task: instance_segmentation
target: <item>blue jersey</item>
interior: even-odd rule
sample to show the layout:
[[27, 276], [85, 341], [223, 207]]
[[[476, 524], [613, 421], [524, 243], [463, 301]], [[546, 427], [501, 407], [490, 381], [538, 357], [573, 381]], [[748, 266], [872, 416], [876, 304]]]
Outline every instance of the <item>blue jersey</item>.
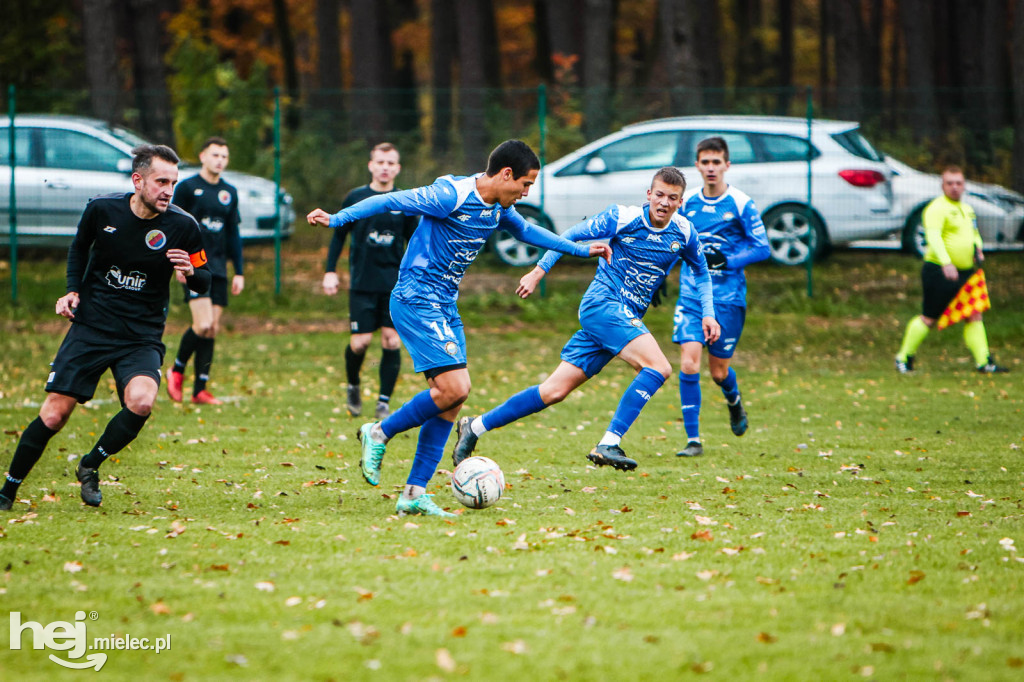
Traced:
[[424, 216], [413, 235], [401, 263], [393, 295], [404, 300], [421, 299], [442, 304], [454, 303], [458, 296], [458, 288], [467, 269], [496, 228], [506, 230], [521, 241], [543, 248], [556, 250], [584, 257], [589, 256], [589, 247], [573, 243], [541, 228], [531, 226], [511, 207], [485, 203], [476, 189], [476, 181], [479, 176], [457, 177], [447, 175], [437, 179], [432, 185], [382, 194], [365, 199], [331, 216], [329, 226], [335, 229], [349, 222], [388, 211]]
[[[715, 198], [706, 198], [701, 189], [686, 198], [679, 212], [690, 220], [699, 233], [703, 248], [719, 250], [726, 258], [726, 268], [710, 271], [715, 303], [745, 307], [747, 290], [744, 269], [746, 265], [766, 259], [770, 254], [766, 233], [760, 214], [750, 197], [730, 185], [724, 194]], [[680, 298], [696, 298], [693, 277], [684, 272], [680, 279]]]
[[[688, 263], [701, 303], [704, 316], [714, 317], [711, 281], [696, 231], [688, 220], [675, 213], [668, 225], [660, 230], [651, 226], [649, 219], [649, 207], [613, 205], [591, 218], [569, 229], [563, 236], [574, 241], [608, 239], [612, 250], [611, 264], [601, 259], [595, 276], [581, 302], [580, 309], [596, 304], [615, 304], [641, 319], [649, 306], [653, 292], [658, 288], [674, 265], [682, 259]], [[548, 272], [559, 257], [558, 253], [548, 251], [538, 265]]]

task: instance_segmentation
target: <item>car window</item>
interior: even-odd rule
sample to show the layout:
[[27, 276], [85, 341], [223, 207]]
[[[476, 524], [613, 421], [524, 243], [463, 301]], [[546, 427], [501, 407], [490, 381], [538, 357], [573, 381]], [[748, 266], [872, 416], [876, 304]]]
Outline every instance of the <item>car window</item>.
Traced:
[[881, 156], [856, 128], [845, 132], [832, 135], [832, 138], [845, 149], [852, 154], [861, 158], [873, 161], [884, 161]]
[[810, 145], [806, 139], [785, 135], [774, 135], [764, 134], [757, 137], [762, 149], [762, 153], [766, 162], [780, 162], [807, 161], [809, 152], [812, 159], [818, 156], [819, 152]]
[[[18, 166], [27, 166], [31, 165], [30, 152], [30, 137], [31, 131], [27, 128], [15, 127], [15, 164]], [[0, 129], [0, 165], [7, 166], [9, 163], [10, 147], [10, 131], [9, 127], [4, 127]]]
[[654, 170], [674, 164], [678, 143], [678, 133], [672, 131], [636, 135], [613, 142], [569, 165], [557, 175], [561, 176], [582, 174], [591, 158], [599, 158], [604, 162], [606, 172], [617, 172], [650, 169]]
[[700, 141], [710, 137], [720, 137], [725, 140], [729, 150], [729, 160], [731, 164], [739, 164], [755, 162], [755, 153], [750, 139], [746, 133], [730, 131], [696, 130], [698, 131], [690, 131], [684, 143], [684, 152], [681, 158], [690, 163], [696, 163], [696, 149]]
[[117, 164], [120, 159], [126, 158], [125, 154], [105, 142], [76, 131], [52, 128], [44, 130], [44, 158], [46, 167], [89, 171], [118, 172]]

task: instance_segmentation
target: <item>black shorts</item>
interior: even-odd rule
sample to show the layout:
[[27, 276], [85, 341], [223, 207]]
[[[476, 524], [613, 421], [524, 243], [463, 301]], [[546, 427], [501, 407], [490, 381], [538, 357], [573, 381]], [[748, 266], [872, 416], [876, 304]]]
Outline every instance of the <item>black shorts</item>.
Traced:
[[212, 304], [224, 307], [228, 307], [228, 282], [227, 278], [213, 275], [209, 291], [203, 294], [199, 294], [190, 290], [187, 285], [183, 285], [184, 293], [184, 301], [186, 304], [193, 300], [204, 298], [211, 298]]
[[350, 324], [351, 333], [370, 333], [382, 327], [394, 328], [390, 313], [390, 292], [375, 292], [350, 290], [349, 296]]
[[922, 267], [921, 275], [923, 292], [922, 315], [929, 318], [936, 319], [940, 318], [943, 313], [965, 283], [974, 274], [975, 270], [958, 270], [958, 277], [956, 281], [946, 279], [940, 265], [926, 261]]
[[141, 375], [153, 378], [159, 386], [161, 378], [161, 368], [165, 352], [165, 345], [159, 340], [123, 339], [81, 324], [72, 324], [55, 356], [45, 387], [45, 391], [73, 397], [81, 404], [92, 398], [100, 379], [106, 370], [110, 369], [114, 377], [119, 397], [123, 401], [124, 388], [133, 377]]

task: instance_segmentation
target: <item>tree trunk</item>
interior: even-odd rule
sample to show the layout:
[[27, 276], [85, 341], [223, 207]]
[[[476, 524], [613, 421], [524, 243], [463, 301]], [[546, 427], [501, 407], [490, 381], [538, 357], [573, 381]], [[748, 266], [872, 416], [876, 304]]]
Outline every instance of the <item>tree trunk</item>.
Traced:
[[869, 17], [862, 41], [866, 57], [863, 63], [862, 75], [862, 83], [866, 89], [862, 101], [867, 110], [866, 117], [878, 117], [882, 112], [882, 74], [883, 62], [882, 51], [884, 28], [884, 0], [868, 0]]
[[904, 109], [910, 113], [908, 122], [913, 130], [915, 138], [919, 141], [938, 134], [937, 100], [935, 86], [935, 75], [932, 62], [932, 7], [929, 0], [904, 0], [899, 3], [900, 21], [905, 49], [908, 103]]
[[859, 121], [862, 116], [862, 104], [863, 84], [861, 72], [863, 53], [861, 38], [864, 32], [860, 11], [860, 0], [836, 0], [834, 7], [836, 32], [835, 42], [836, 101], [839, 117]]
[[611, 122], [612, 70], [612, 54], [614, 42], [614, 0], [585, 0], [584, 25], [583, 84], [585, 89], [583, 95], [584, 129], [585, 136], [591, 140], [607, 133]]
[[[315, 14], [317, 37], [317, 81], [318, 89], [311, 98], [312, 107], [325, 122], [342, 115], [344, 111], [343, 85], [341, 68], [340, 0], [316, 0]], [[339, 126], [326, 126], [325, 129], [335, 133], [340, 132]]]
[[350, 96], [352, 111], [351, 119], [353, 130], [364, 137], [369, 144], [376, 144], [390, 135], [390, 122], [386, 102], [387, 89], [391, 86], [390, 77], [392, 70], [392, 50], [386, 15], [387, 5], [383, 2], [357, 0], [350, 4], [350, 38], [352, 62], [353, 89]]
[[1012, 55], [1013, 115], [1014, 141], [1013, 150], [1013, 187], [1016, 191], [1024, 193], [1024, 0], [1015, 0], [1011, 37]]
[[141, 128], [149, 138], [175, 147], [171, 116], [171, 103], [163, 64], [164, 44], [160, 22], [152, 20], [159, 15], [160, 3], [156, 0], [131, 0], [130, 7], [135, 59], [134, 68], [135, 91], [139, 108]]
[[707, 2], [702, 0], [695, 3], [695, 33], [701, 40], [701, 58], [698, 67], [701, 71], [700, 81], [705, 89], [704, 105], [716, 112], [723, 110], [725, 80], [720, 27], [719, 2]]
[[832, 62], [831, 55], [831, 45], [834, 41], [833, 32], [832, 7], [834, 0], [821, 0], [819, 8], [819, 32], [818, 59], [819, 63], [818, 86], [820, 102], [819, 108], [828, 111], [832, 102], [831, 93], [832, 83], [831, 66]]
[[456, 48], [456, 38], [455, 23], [451, 20], [455, 10], [453, 0], [431, 0], [431, 43], [432, 89], [433, 115], [432, 124], [432, 147], [435, 153], [442, 154], [449, 152], [451, 144], [452, 110], [452, 69]]
[[115, 49], [117, 38], [116, 22], [114, 10], [114, 0], [82, 0], [83, 22], [83, 42], [90, 47], [86, 51], [86, 72], [90, 95], [92, 114], [97, 117], [109, 122], [119, 122], [121, 111], [121, 96], [118, 77], [117, 60]]
[[793, 93], [794, 27], [793, 0], [778, 0], [778, 24], [780, 35], [777, 62], [777, 83], [781, 90], [777, 99], [777, 113], [781, 115], [788, 115]]
[[761, 0], [734, 0], [734, 14], [737, 32], [735, 49], [736, 79], [736, 84], [739, 88], [754, 86], [760, 84], [760, 76], [764, 68], [763, 50], [760, 37], [756, 33], [761, 26], [762, 15]]
[[290, 25], [290, 20], [286, 0], [273, 0], [273, 6], [276, 30], [280, 48], [286, 91], [288, 98], [284, 108], [284, 119], [286, 127], [291, 130], [296, 130], [299, 126], [300, 120], [299, 111], [300, 91], [295, 46]]
[[693, 15], [694, 3], [687, 0], [660, 0], [658, 10], [658, 57], [656, 63], [664, 73], [663, 77], [655, 76], [655, 82], [669, 88], [669, 115], [697, 114], [702, 108], [701, 72], [699, 54], [695, 47]]
[[483, 6], [487, 0], [464, 0], [458, 4], [457, 21], [459, 64], [459, 127], [462, 132], [464, 159], [467, 169], [481, 170], [485, 167], [489, 151], [486, 123], [486, 88], [488, 81], [485, 52], [488, 48], [485, 37], [488, 33], [486, 22], [488, 16], [494, 17]]

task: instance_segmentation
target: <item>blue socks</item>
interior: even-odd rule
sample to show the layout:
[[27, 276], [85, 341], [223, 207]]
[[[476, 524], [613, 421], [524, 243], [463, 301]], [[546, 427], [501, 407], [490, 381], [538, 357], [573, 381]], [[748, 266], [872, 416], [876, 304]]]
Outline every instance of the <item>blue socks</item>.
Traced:
[[680, 372], [678, 376], [679, 380], [679, 390], [681, 407], [685, 430], [689, 441], [698, 441], [700, 437], [699, 417], [700, 413], [702, 398], [699, 373], [687, 374]]
[[[414, 460], [406, 484], [426, 488], [428, 482], [435, 472], [438, 464], [442, 458], [445, 445], [454, 424], [436, 416], [426, 421], [421, 427]], [[405, 405], [400, 411], [405, 410]]]
[[608, 431], [618, 436], [623, 436], [637, 418], [643, 408], [664, 383], [665, 377], [659, 372], [645, 366], [631, 383], [622, 397], [608, 428]]
[[381, 429], [385, 437], [389, 439], [400, 433], [418, 426], [424, 425], [427, 421], [439, 415], [442, 411], [430, 397], [430, 390], [428, 389], [419, 393], [392, 414], [381, 423]]
[[740, 395], [736, 374], [732, 367], [729, 367], [727, 377], [721, 382], [716, 382], [720, 387], [724, 396], [729, 404], [734, 404]]
[[547, 406], [540, 397], [539, 385], [534, 385], [512, 396], [500, 405], [481, 416], [484, 427], [488, 430], [499, 428], [527, 416], [543, 410]]

